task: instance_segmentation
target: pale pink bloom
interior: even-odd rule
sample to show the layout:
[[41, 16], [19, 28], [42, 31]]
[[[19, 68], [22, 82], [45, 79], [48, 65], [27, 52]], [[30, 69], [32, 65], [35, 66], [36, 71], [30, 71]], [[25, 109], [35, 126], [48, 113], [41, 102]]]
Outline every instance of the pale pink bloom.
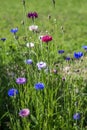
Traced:
[[47, 66], [45, 62], [42, 61], [37, 63], [38, 70], [40, 70], [44, 68], [46, 68], [46, 66]]
[[37, 31], [38, 30], [38, 26], [36, 25], [31, 25], [30, 27], [29, 25], [29, 30], [32, 31]]
[[21, 110], [20, 109], [19, 116], [24, 117], [28, 116], [30, 114], [30, 110], [27, 108], [25, 108]]

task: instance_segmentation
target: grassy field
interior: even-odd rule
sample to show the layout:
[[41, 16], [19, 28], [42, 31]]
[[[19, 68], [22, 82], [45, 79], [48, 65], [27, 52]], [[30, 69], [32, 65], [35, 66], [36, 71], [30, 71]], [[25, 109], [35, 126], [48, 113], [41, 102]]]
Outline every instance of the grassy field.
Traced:
[[[87, 22], [87, 4], [86, 0], [55, 0], [55, 8], [52, 0], [42, 0], [44, 1], [36, 0], [38, 1], [32, 0], [33, 1], [26, 0], [24, 5], [22, 0], [16, 0], [16, 2], [11, 0], [4, 1], [0, 0], [0, 55], [0, 117], [0, 129], [3, 130], [87, 130], [87, 110], [86, 106], [87, 102], [87, 65], [86, 58], [87, 60], [87, 50], [82, 47], [87, 45], [87, 28], [86, 30]], [[36, 11], [38, 16], [33, 23], [32, 19], [27, 17], [27, 13]], [[52, 36], [52, 41], [45, 43], [38, 38], [45, 35]], [[20, 110], [26, 108], [31, 112], [25, 117], [20, 117]], [[43, 60], [45, 66], [40, 71], [36, 64]], [[36, 32], [28, 30], [30, 25], [37, 25], [38, 29]], [[27, 79], [24, 83], [18, 84], [17, 80], [19, 77]], [[17, 89], [18, 93], [14, 92], [13, 95], [9, 95], [8, 91], [12, 88]], [[83, 56], [79, 57], [81, 58], [74, 57], [75, 52], [81, 52]], [[39, 87], [45, 87], [40, 90], [35, 88], [35, 84], [42, 83]], [[11, 33], [11, 29], [18, 28], [18, 33]], [[34, 48], [27, 47], [27, 43], [34, 43]], [[32, 64], [26, 62], [28, 59], [32, 59]], [[65, 50], [63, 54], [58, 53], [60, 49], [61, 50]], [[66, 60], [67, 56], [71, 60]], [[5, 41], [1, 40], [6, 37]]]

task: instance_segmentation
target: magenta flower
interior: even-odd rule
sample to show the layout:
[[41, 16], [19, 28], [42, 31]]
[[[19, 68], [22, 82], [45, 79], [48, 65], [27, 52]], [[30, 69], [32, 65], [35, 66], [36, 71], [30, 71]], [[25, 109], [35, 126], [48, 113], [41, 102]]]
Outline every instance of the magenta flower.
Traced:
[[42, 42], [46, 42], [47, 43], [52, 40], [52, 36], [46, 35], [41, 38]]
[[22, 84], [26, 83], [26, 78], [20, 77], [16, 79], [16, 83], [18, 84]]
[[25, 108], [21, 110], [20, 109], [19, 116], [23, 117], [27, 117], [30, 113], [30, 110], [27, 108]]

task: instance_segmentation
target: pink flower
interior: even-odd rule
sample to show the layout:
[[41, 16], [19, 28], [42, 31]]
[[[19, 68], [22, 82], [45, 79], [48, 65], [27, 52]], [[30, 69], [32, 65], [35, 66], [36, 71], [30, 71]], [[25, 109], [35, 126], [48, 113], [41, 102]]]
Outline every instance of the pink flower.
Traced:
[[29, 30], [34, 32], [35, 30], [36, 32], [38, 30], [38, 26], [36, 25], [31, 25], [30, 27], [29, 25]]
[[21, 110], [20, 109], [19, 116], [24, 117], [28, 116], [30, 114], [30, 110], [26, 108], [25, 108]]
[[46, 42], [47, 43], [52, 40], [52, 36], [46, 35], [41, 38], [42, 42]]

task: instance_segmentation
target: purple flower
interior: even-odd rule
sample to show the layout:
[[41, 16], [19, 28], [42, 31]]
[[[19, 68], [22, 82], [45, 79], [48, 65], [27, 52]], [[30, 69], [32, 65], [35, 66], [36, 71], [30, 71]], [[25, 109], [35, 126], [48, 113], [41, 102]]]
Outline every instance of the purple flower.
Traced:
[[25, 61], [27, 65], [28, 64], [32, 64], [34, 62], [30, 59], [29, 59]]
[[73, 116], [74, 121], [75, 120], [79, 120], [80, 118], [80, 113], [75, 113]]
[[2, 38], [0, 39], [4, 42], [6, 39], [7, 38]]
[[44, 89], [44, 84], [42, 83], [36, 83], [34, 86], [36, 90], [39, 90]]
[[18, 90], [14, 88], [12, 88], [8, 90], [8, 95], [11, 97], [16, 95], [17, 93], [18, 95]]
[[29, 13], [28, 13], [27, 17], [30, 18], [35, 19], [33, 18], [38, 18], [38, 14], [35, 12], [31, 12]]
[[66, 60], [69, 61], [70, 59], [70, 57], [66, 57]]
[[84, 53], [80, 52], [75, 53], [77, 52], [74, 53], [74, 58], [78, 59], [82, 57], [84, 55], [82, 54]]
[[86, 50], [87, 50], [87, 46], [83, 46], [82, 48]]
[[20, 77], [16, 79], [16, 83], [19, 84], [25, 84], [26, 82], [26, 78]]
[[64, 50], [59, 50], [58, 52], [59, 54], [63, 54], [64, 52]]
[[30, 113], [30, 110], [26, 108], [25, 108], [21, 110], [20, 109], [19, 116], [23, 117], [27, 117]]
[[40, 70], [44, 68], [46, 68], [46, 63], [41, 61], [42, 62], [38, 62], [37, 64], [38, 70]]
[[9, 31], [14, 34], [17, 32], [18, 32], [18, 28], [14, 28]]

